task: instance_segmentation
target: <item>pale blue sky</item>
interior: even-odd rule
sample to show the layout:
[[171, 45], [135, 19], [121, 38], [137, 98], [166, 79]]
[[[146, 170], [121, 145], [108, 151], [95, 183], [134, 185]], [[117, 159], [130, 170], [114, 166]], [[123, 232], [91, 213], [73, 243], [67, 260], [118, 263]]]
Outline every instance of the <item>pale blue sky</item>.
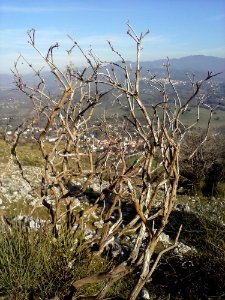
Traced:
[[[104, 59], [117, 59], [117, 57], [111, 54], [106, 41], [110, 40], [119, 51], [129, 60], [134, 60], [135, 46], [126, 34], [126, 24], [128, 20], [137, 33], [150, 29], [150, 33], [144, 40], [142, 58], [144, 60], [153, 60], [169, 56], [171, 58], [197, 54], [225, 57], [225, 0], [113, 0], [109, 1], [97, 0], [58, 0], [0, 0], [0, 73], [8, 73], [20, 52], [39, 67], [43, 64], [28, 44], [26, 31], [34, 27], [37, 31], [37, 44], [45, 54], [49, 46], [58, 41], [61, 47], [56, 52], [56, 59], [59, 65], [67, 64], [66, 49], [70, 49], [71, 43], [66, 35], [69, 34], [78, 41], [86, 51], [90, 44], [97, 55]], [[76, 65], [82, 64], [82, 60], [78, 54], [74, 52], [73, 59]]]

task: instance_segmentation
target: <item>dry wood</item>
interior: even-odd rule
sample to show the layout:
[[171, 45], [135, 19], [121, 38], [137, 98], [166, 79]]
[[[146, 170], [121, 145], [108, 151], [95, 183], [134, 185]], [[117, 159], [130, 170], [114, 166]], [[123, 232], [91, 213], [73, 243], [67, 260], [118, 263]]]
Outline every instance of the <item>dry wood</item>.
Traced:
[[[161, 95], [161, 99], [153, 105], [151, 112], [142, 100], [140, 89], [141, 73], [141, 52], [143, 39], [149, 32], [142, 33], [138, 36], [128, 23], [128, 36], [134, 41], [136, 57], [135, 72], [109, 41], [110, 48], [117, 56], [122, 63], [102, 62], [91, 50], [87, 55], [73, 38], [69, 37], [73, 44], [68, 53], [78, 49], [86, 60], [87, 66], [83, 71], [74, 69], [71, 64], [64, 73], [54, 63], [54, 49], [60, 47], [57, 43], [49, 47], [46, 55], [42, 54], [36, 45], [34, 28], [28, 32], [29, 42], [48, 66], [59, 87], [58, 95], [48, 95], [42, 74], [26, 61], [21, 55], [15, 63], [14, 75], [17, 87], [33, 101], [34, 109], [31, 127], [44, 125], [37, 139], [45, 162], [42, 180], [41, 195], [44, 205], [48, 210], [52, 226], [56, 230], [58, 225], [66, 224], [69, 230], [76, 224], [79, 228], [88, 223], [90, 214], [96, 212], [103, 223], [101, 230], [96, 228], [97, 235], [85, 244], [97, 243], [97, 248], [93, 255], [101, 255], [110, 245], [132, 233], [135, 239], [134, 243], [130, 245], [129, 257], [121, 255], [121, 262], [107, 272], [99, 273], [77, 280], [72, 284], [73, 292], [65, 299], [72, 299], [76, 290], [87, 284], [104, 281], [105, 285], [98, 294], [78, 299], [103, 299], [112, 285], [135, 270], [140, 270], [140, 275], [129, 299], [136, 299], [144, 285], [149, 281], [163, 254], [176, 246], [181, 228], [173, 245], [163, 250], [153, 259], [160, 235], [164, 230], [176, 200], [179, 172], [180, 148], [185, 136], [198, 122], [199, 113], [194, 123], [186, 127], [181, 120], [182, 114], [186, 113], [189, 105], [193, 103], [200, 91], [203, 84], [215, 75], [209, 72], [205, 79], [198, 82], [192, 79], [191, 84], [193, 91], [187, 99], [182, 99], [171, 78], [169, 62], [165, 65], [169, 87], [154, 76], [149, 76], [149, 86]], [[93, 116], [96, 107], [107, 93], [113, 94], [119, 110], [125, 107], [128, 111], [122, 120], [118, 117], [112, 122], [104, 115], [96, 121]], [[73, 197], [85, 198], [92, 183], [107, 181], [107, 187], [102, 188], [97, 195], [95, 201], [79, 214], [75, 212], [73, 205]], [[22, 59], [32, 70], [38, 81], [35, 86], [25, 83], [18, 69], [18, 63]], [[132, 204], [135, 214], [134, 218], [126, 223], [126, 214], [123, 207]], [[21, 132], [19, 131], [10, 149], [17, 162], [16, 149]], [[129, 148], [132, 143], [138, 147], [135, 160], [130, 164], [128, 160], [132, 157]], [[51, 130], [56, 136], [55, 142], [52, 146], [46, 141]], [[207, 138], [213, 109], [209, 108], [211, 112], [206, 135], [194, 151], [192, 155]], [[100, 136], [98, 146], [101, 150], [95, 152], [95, 132]], [[204, 102], [199, 100], [196, 105], [197, 113]], [[80, 182], [80, 187], [75, 189], [74, 182]], [[157, 222], [157, 228], [153, 225]]]

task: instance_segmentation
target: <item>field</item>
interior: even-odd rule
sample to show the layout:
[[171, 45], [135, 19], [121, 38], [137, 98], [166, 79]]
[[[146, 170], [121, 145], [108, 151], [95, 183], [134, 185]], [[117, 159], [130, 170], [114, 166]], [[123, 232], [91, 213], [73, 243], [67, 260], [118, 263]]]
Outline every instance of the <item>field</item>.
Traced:
[[[111, 119], [116, 117], [121, 118], [127, 114], [129, 110], [127, 106], [122, 106], [110, 96], [110, 98], [102, 102], [100, 106], [99, 104], [94, 111], [94, 117], [98, 119], [102, 117], [103, 115]], [[215, 109], [212, 116], [211, 123], [211, 129], [217, 129], [225, 127], [225, 110]], [[181, 119], [185, 125], [190, 125], [196, 122], [198, 116], [198, 112], [196, 108], [189, 106], [185, 113], [181, 116]], [[200, 106], [199, 113], [199, 120], [196, 125], [196, 129], [199, 127], [205, 129], [207, 126], [210, 115], [209, 109], [204, 108]], [[145, 105], [150, 115], [154, 114], [153, 113], [152, 105], [150, 105], [145, 102]], [[137, 117], [142, 121], [142, 114], [138, 108], [137, 108], [135, 112]]]

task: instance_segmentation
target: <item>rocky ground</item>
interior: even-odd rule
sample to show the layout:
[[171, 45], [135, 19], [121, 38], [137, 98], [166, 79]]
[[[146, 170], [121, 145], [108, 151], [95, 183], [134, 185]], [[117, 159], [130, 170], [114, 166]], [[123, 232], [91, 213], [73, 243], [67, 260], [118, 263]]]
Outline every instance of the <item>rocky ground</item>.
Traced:
[[38, 201], [39, 194], [38, 191], [40, 184], [42, 170], [38, 167], [32, 167], [28, 166], [24, 167], [23, 166], [24, 176], [21, 175], [21, 171], [17, 165], [12, 163], [7, 164], [0, 164], [0, 210], [2, 211], [6, 208], [8, 204], [17, 202], [22, 200], [23, 201], [34, 205], [35, 202]]
[[[10, 163], [12, 164], [0, 164], [0, 215], [9, 213], [9, 206], [11, 210], [10, 213], [14, 219], [22, 221], [29, 225], [29, 227], [34, 228], [40, 227], [43, 221], [39, 218], [34, 219], [31, 215], [24, 214], [23, 210], [25, 205], [30, 207], [30, 211], [31, 211], [38, 206], [42, 206], [39, 192], [41, 179], [42, 169], [38, 167], [29, 166], [23, 167], [23, 177], [21, 171], [16, 164]], [[87, 227], [86, 234], [86, 239], [92, 238], [96, 233], [97, 228], [102, 227], [102, 219], [101, 221], [95, 213], [91, 218], [95, 220], [94, 224], [96, 228], [91, 228]], [[175, 253], [178, 255], [182, 255], [188, 253], [193, 253], [196, 251], [194, 247], [188, 247], [183, 241], [178, 243]], [[159, 240], [159, 249], [167, 246], [173, 243], [169, 235], [162, 233]], [[100, 192], [100, 185], [95, 181], [90, 187], [95, 192]], [[112, 253], [113, 257], [119, 256], [124, 249], [114, 249]], [[76, 199], [76, 206], [79, 206], [79, 210], [84, 209], [85, 203]], [[190, 211], [190, 207], [186, 205], [177, 206], [178, 210]], [[127, 237], [127, 243], [135, 243], [136, 237], [134, 236], [132, 241], [131, 237]], [[23, 204], [18, 209], [18, 203]], [[115, 241], [118, 246], [119, 241]], [[15, 209], [15, 212], [11, 211]]]
[[[158, 251], [173, 244], [174, 240], [174, 235], [182, 222], [183, 226], [184, 224], [182, 233], [176, 248], [174, 249], [171, 257], [180, 263], [176, 270], [183, 271], [189, 262], [188, 269], [190, 279], [195, 269], [199, 269], [197, 258], [201, 257], [201, 243], [212, 242], [209, 238], [210, 231], [207, 232], [207, 227], [215, 223], [209, 230], [215, 230], [215, 235], [224, 231], [224, 212], [225, 203], [224, 199], [211, 199], [211, 201], [200, 202], [199, 196], [187, 196], [183, 195], [182, 198], [187, 200], [182, 202], [178, 202], [171, 215], [170, 221], [164, 233], [161, 234], [158, 246]], [[46, 220], [34, 216], [30, 214], [37, 206], [42, 207], [40, 196], [40, 187], [42, 171], [41, 167], [35, 167], [27, 166], [23, 167], [24, 173], [22, 177], [20, 168], [15, 164], [6, 164], [0, 163], [0, 216], [10, 214], [13, 220], [21, 221], [31, 228], [39, 228]], [[135, 235], [131, 236], [125, 236], [126, 243], [122, 242], [119, 237], [115, 239], [110, 247], [110, 256], [115, 258], [120, 256], [130, 250], [126, 248], [134, 244], [137, 238]], [[90, 216], [93, 227], [86, 226], [85, 233], [85, 240], [92, 239], [97, 233], [97, 229], [102, 228], [103, 222], [98, 215], [95, 213]], [[79, 211], [84, 209], [89, 203], [77, 198], [73, 202]], [[89, 186], [93, 192], [98, 193], [102, 187], [98, 182], [94, 182]], [[163, 269], [168, 264], [162, 263], [156, 276], [160, 273], [160, 278], [169, 271]], [[203, 217], [199, 218], [200, 215], [207, 217], [208, 225]], [[24, 209], [25, 205], [29, 207], [27, 214]], [[168, 299], [170, 291], [169, 289], [166, 293]], [[129, 211], [123, 211], [124, 216]], [[147, 289], [141, 292], [147, 294]], [[78, 186], [80, 182], [73, 182]], [[166, 285], [162, 280], [161, 285]], [[197, 230], [197, 235], [193, 230]], [[208, 281], [212, 280], [210, 276]], [[146, 297], [142, 299], [151, 299]], [[217, 243], [216, 239], [213, 243]], [[178, 276], [184, 276], [183, 274]]]

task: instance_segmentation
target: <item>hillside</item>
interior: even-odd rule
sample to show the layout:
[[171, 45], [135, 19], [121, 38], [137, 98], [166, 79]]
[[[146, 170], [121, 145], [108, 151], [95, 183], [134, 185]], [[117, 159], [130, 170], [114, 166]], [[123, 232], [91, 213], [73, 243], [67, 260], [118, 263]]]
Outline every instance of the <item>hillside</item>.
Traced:
[[[204, 86], [203, 93], [207, 95], [207, 103], [214, 106], [217, 105], [219, 110], [224, 110], [225, 104], [225, 58], [221, 58], [217, 57], [200, 55], [193, 55], [176, 59], [170, 59], [170, 66], [171, 76], [176, 87], [183, 99], [186, 99], [190, 90], [191, 86], [190, 80], [188, 79], [187, 72], [191, 77], [194, 73], [197, 80], [205, 79], [209, 71], [216, 73], [224, 72], [214, 78]], [[8, 123], [9, 117], [12, 125], [18, 125], [22, 120], [28, 116], [32, 109], [32, 103], [28, 100], [24, 94], [19, 91], [15, 86], [13, 75], [9, 74], [0, 74], [0, 117], [1, 121], [0, 126], [3, 126]], [[165, 65], [167, 62], [166, 58], [154, 61], [146, 61], [141, 63], [141, 77], [140, 86], [142, 99], [146, 106], [150, 106], [158, 101], [160, 96], [149, 84], [149, 76], [154, 74], [156, 78], [164, 82], [166, 75]], [[42, 76], [45, 80], [46, 84], [46, 88], [45, 92], [53, 97], [57, 95], [59, 88], [55, 79], [50, 72], [43, 72]], [[112, 92], [103, 97], [103, 104], [102, 108], [107, 110], [111, 114], [118, 112], [118, 106], [110, 104], [115, 100]], [[35, 82], [35, 77], [31, 74], [26, 74], [22, 77], [24, 81], [32, 86]], [[116, 69], [116, 74], [119, 81], [123, 82], [124, 78], [120, 69]], [[220, 121], [215, 127], [219, 127], [225, 125], [221, 123], [222, 118], [219, 117]], [[135, 62], [130, 62], [131, 69], [135, 70]], [[98, 114], [102, 114], [102, 112], [100, 107]], [[107, 67], [106, 65], [102, 70], [105, 71]]]
[[[193, 55], [189, 56], [178, 58], [170, 58], [171, 71], [174, 73], [174, 79], [179, 80], [181, 75], [183, 79], [183, 77], [187, 72], [194, 73], [202, 73], [207, 74], [208, 70], [216, 73], [224, 72], [220, 75], [214, 79], [219, 81], [225, 79], [225, 58], [211, 56], [199, 55]], [[163, 65], [167, 62], [166, 58], [152, 61], [145, 61], [141, 63], [142, 67], [142, 76], [146, 76], [149, 70], [151, 71], [154, 70], [160, 72], [164, 71]], [[0, 90], [13, 88], [13, 76], [10, 74], [6, 74], [0, 73]], [[46, 79], [50, 81], [50, 86], [54, 85], [54, 82], [49, 80], [51, 78], [48, 73], [49, 72], [45, 72]], [[31, 74], [27, 74], [23, 77], [26, 81], [31, 82]], [[132, 61], [130, 65], [134, 64]]]
[[[212, 56], [196, 55], [191, 55], [193, 56], [182, 57], [177, 59], [177, 58], [170, 59], [170, 63], [173, 69], [180, 70], [185, 70], [194, 72], [199, 71], [206, 72], [204, 71], [223, 72], [225, 71], [225, 58], [221, 58]], [[166, 60], [167, 59], [160, 59], [162, 60], [151, 61], [150, 64], [152, 68], [161, 68], [164, 62], [165, 64]], [[145, 62], [148, 64], [149, 62]]]
[[[201, 82], [176, 79], [162, 75], [148, 78], [143, 67], [140, 75], [138, 60], [135, 69], [129, 73], [128, 66], [123, 68], [113, 63], [108, 66], [108, 73], [105, 66], [94, 68], [90, 62], [88, 72], [68, 72], [66, 77], [58, 78], [59, 71], [54, 64], [50, 65], [52, 73], [58, 81], [58, 85], [54, 85], [54, 80], [47, 81], [50, 72], [42, 74], [47, 82], [48, 89], [44, 86], [42, 77], [40, 83], [32, 85], [33, 77], [27, 75], [28, 85], [18, 74], [17, 83], [21, 93], [16, 90], [5, 89], [0, 109], [2, 120], [3, 138], [0, 145], [0, 210], [2, 222], [0, 233], [0, 290], [0, 295], [12, 299], [100, 299], [140, 299], [139, 295], [146, 293], [146, 299], [185, 299], [188, 291], [191, 299], [210, 299], [222, 295], [224, 290], [224, 190], [225, 178], [224, 135], [201, 130], [199, 120], [204, 119], [207, 127], [210, 112], [215, 109], [204, 109], [205, 103], [210, 107], [219, 106], [220, 110], [212, 115], [213, 121], [225, 120], [219, 113], [224, 107], [219, 103], [224, 96], [220, 81], [210, 81], [213, 77], [210, 72]], [[13, 133], [12, 119], [19, 124], [23, 118], [27, 120], [32, 107], [23, 115], [28, 99], [33, 100], [35, 108], [32, 120], [23, 124]], [[92, 113], [95, 107], [98, 115]], [[188, 123], [193, 117], [192, 124]]]

